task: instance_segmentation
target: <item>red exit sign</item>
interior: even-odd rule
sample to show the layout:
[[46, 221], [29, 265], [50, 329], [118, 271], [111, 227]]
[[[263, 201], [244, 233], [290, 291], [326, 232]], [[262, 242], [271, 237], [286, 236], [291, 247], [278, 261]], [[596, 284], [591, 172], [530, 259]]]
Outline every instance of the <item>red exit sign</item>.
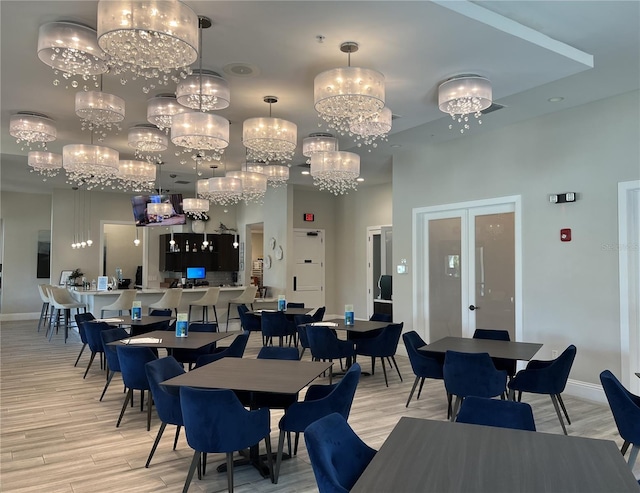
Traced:
[[312, 213], [304, 213], [303, 216], [304, 221], [307, 222], [313, 222], [314, 220], [314, 214]]

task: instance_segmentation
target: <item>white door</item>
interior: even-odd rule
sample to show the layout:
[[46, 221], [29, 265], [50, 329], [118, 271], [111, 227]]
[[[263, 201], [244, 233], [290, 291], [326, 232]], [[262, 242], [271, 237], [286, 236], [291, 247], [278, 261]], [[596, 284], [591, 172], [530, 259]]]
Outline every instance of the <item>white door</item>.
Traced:
[[293, 272], [293, 289], [291, 301], [305, 303], [306, 307], [314, 308], [325, 306], [325, 296], [324, 292], [325, 274], [324, 262], [325, 258], [324, 231], [320, 230], [294, 229], [294, 238], [293, 249], [295, 262]]
[[448, 336], [471, 337], [476, 328], [491, 328], [508, 330], [512, 340], [519, 340], [521, 328], [519, 250], [520, 246], [517, 208], [520, 200], [497, 199], [493, 201], [483, 201], [417, 210], [416, 219], [416, 257], [415, 262], [418, 274], [416, 278], [416, 292], [420, 294], [416, 301], [417, 313], [416, 328], [425, 327], [425, 337], [432, 341]]

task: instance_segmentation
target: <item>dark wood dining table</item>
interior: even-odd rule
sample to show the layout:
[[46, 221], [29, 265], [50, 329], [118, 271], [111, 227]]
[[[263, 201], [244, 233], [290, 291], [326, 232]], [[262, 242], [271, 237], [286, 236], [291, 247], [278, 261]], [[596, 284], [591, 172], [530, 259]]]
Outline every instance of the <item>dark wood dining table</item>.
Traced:
[[[161, 384], [171, 386], [185, 386], [208, 389], [227, 389], [250, 392], [251, 399], [255, 392], [289, 394], [296, 394], [321, 374], [330, 368], [333, 363], [292, 360], [252, 359], [248, 358], [224, 358], [165, 381]], [[265, 477], [269, 476], [268, 467], [260, 456], [257, 445], [250, 449], [249, 458], [233, 462], [236, 465], [252, 464]], [[218, 467], [219, 472], [226, 471], [226, 463]], [[252, 401], [251, 408], [255, 407]]]
[[419, 351], [439, 352], [444, 353], [449, 350], [470, 353], [487, 353], [492, 357], [527, 361], [532, 359], [544, 344], [521, 342], [468, 338], [450, 336], [438, 340], [430, 344], [418, 348]]
[[[315, 311], [315, 308], [288, 308], [282, 312], [289, 318], [293, 319], [294, 316], [299, 315], [303, 315], [311, 313]], [[248, 312], [248, 313], [256, 315], [260, 317], [263, 311], [270, 312], [274, 312], [279, 310], [273, 309], [258, 309]]]
[[167, 322], [171, 322], [177, 318], [173, 316], [167, 316], [143, 315], [139, 320], [133, 320], [128, 316], [124, 316], [96, 319], [95, 322], [100, 322], [104, 321], [112, 325], [130, 327], [130, 332], [132, 336], [140, 335], [146, 332], [148, 327], [157, 323]]
[[571, 493], [640, 492], [637, 481], [613, 441], [432, 420], [402, 417], [352, 489], [352, 493], [430, 491], [442, 493], [493, 492]]
[[187, 349], [191, 350], [198, 349], [231, 336], [239, 335], [241, 332], [236, 331], [230, 332], [190, 332], [187, 337], [177, 337], [174, 331], [167, 331], [157, 330], [109, 343], [109, 345], [134, 345], [139, 347], [160, 348], [166, 348], [170, 355], [174, 349]]
[[325, 326], [336, 330], [347, 331], [347, 333], [362, 334], [386, 328], [390, 324], [387, 322], [383, 322], [363, 320], [354, 320], [354, 325], [345, 325], [343, 318], [335, 318], [309, 324], [307, 325]]

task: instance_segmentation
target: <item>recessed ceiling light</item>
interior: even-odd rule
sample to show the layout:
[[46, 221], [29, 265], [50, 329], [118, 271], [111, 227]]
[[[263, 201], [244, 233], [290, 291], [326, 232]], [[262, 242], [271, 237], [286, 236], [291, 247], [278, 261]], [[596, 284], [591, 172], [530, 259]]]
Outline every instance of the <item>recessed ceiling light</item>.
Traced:
[[390, 147], [393, 148], [400, 148], [403, 146], [399, 144], [391, 144]]
[[560, 102], [564, 100], [564, 97], [552, 97], [548, 99], [548, 101], [553, 103], [558, 102]]
[[364, 182], [364, 178], [360, 177], [359, 177], [355, 180], [358, 182]]
[[310, 173], [310, 171], [302, 171], [301, 174], [304, 175], [309, 175]]
[[260, 74], [260, 69], [256, 66], [252, 64], [246, 63], [231, 63], [223, 66], [223, 72], [228, 75], [231, 76], [248, 78], [250, 77], [254, 77]]

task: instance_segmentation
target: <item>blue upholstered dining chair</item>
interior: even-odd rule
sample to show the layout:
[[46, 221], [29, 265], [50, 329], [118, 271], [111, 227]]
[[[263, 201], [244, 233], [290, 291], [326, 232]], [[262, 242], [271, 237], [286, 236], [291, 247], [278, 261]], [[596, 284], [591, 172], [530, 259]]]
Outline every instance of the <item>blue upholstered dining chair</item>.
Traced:
[[392, 323], [392, 317], [390, 314], [380, 313], [374, 313], [370, 316], [369, 320], [372, 321], [383, 322], [388, 323]]
[[299, 356], [299, 359], [302, 359], [305, 351], [310, 347], [308, 338], [307, 333], [307, 329], [306, 325], [314, 322], [313, 315], [298, 315], [294, 316], [294, 322], [298, 335], [298, 339], [302, 350]]
[[318, 322], [322, 321], [326, 311], [326, 307], [322, 306], [317, 309], [311, 316], [312, 316], [314, 322]]
[[76, 323], [79, 333], [81, 340], [83, 344], [75, 362], [73, 367], [77, 366], [77, 364], [82, 354], [88, 343], [87, 344], [86, 334], [84, 328], [83, 322], [94, 320], [96, 320], [92, 313], [88, 312], [83, 313], [78, 313], [74, 315]]
[[82, 322], [88, 346], [91, 352], [91, 356], [86, 368], [83, 378], [86, 378], [89, 371], [95, 358], [95, 356], [99, 354], [100, 362], [100, 368], [103, 369], [103, 343], [100, 335], [101, 331], [115, 328], [106, 322], [86, 321]]
[[246, 410], [231, 390], [214, 390], [180, 387], [181, 407], [188, 444], [195, 452], [187, 476], [183, 492], [186, 492], [192, 480], [195, 470], [199, 465], [202, 454], [213, 453], [226, 453], [228, 491], [233, 492], [233, 452], [258, 444], [264, 438], [266, 447], [269, 469], [272, 476], [273, 469], [270, 436], [270, 411], [266, 408], [250, 411]]
[[[427, 345], [424, 340], [420, 337], [416, 331], [411, 331], [403, 334], [403, 339], [412, 369], [416, 377], [410, 393], [405, 407], [408, 407], [419, 381], [420, 385], [417, 396], [419, 398], [426, 378], [444, 380], [443, 370], [444, 360], [444, 354], [432, 352], [418, 351], [418, 348], [423, 347]], [[451, 394], [447, 393], [448, 408], [447, 409], [447, 418], [450, 418], [451, 410]]]
[[[476, 329], [473, 335], [474, 340], [475, 339], [510, 341], [510, 336], [508, 330], [490, 329]], [[499, 370], [506, 370], [509, 378], [510, 379], [514, 377], [516, 372], [516, 360], [503, 358], [492, 358], [495, 367]]]
[[[246, 331], [253, 332], [261, 332], [261, 317], [252, 313], [249, 313], [249, 309], [246, 305], [242, 304], [237, 306], [239, 317], [241, 324], [241, 328]], [[264, 338], [263, 343], [264, 345]]]
[[395, 367], [401, 381], [403, 381], [402, 377], [395, 359], [395, 355], [403, 327], [403, 323], [391, 324], [384, 328], [380, 334], [375, 337], [369, 338], [361, 338], [356, 341], [356, 355], [370, 356], [372, 363], [372, 375], [375, 375], [375, 362], [376, 358], [380, 358], [382, 365], [386, 385], [388, 388], [388, 381], [385, 362], [385, 357], [389, 363], [391, 369], [391, 361]]
[[239, 334], [229, 346], [220, 351], [214, 352], [210, 354], [203, 355], [198, 358], [196, 362], [196, 368], [200, 367], [226, 357], [231, 357], [242, 358], [244, 354], [250, 333], [246, 329], [243, 333]]
[[359, 363], [354, 363], [339, 382], [333, 385], [313, 385], [308, 388], [303, 401], [294, 403], [286, 410], [284, 415], [279, 422], [279, 436], [276, 466], [273, 480], [277, 484], [282, 458], [285, 434], [295, 433], [294, 455], [296, 455], [299, 441], [299, 434], [304, 431], [310, 424], [323, 417], [333, 413], [338, 413], [347, 419], [349, 415], [360, 376], [361, 370]]
[[527, 392], [539, 394], [549, 394], [565, 435], [567, 434], [566, 429], [559, 406], [561, 406], [568, 423], [572, 424], [561, 396], [565, 388], [572, 365], [576, 355], [576, 349], [575, 345], [569, 345], [557, 359], [548, 361], [536, 360], [530, 360], [525, 369], [518, 372], [508, 385], [510, 399], [514, 400], [515, 392], [518, 392], [518, 401], [520, 401], [522, 392]]
[[116, 345], [124, 385], [127, 389], [126, 395], [116, 426], [119, 427], [129, 401], [133, 399], [133, 390], [141, 390], [141, 411], [143, 410], [144, 400], [144, 392], [148, 390], [147, 401], [147, 431], [150, 431], [152, 400], [152, 394], [145, 370], [145, 364], [158, 358], [157, 355], [149, 348], [124, 345]]
[[[355, 359], [356, 353], [353, 341], [347, 340], [345, 341], [338, 339], [336, 334], [330, 327], [320, 326], [307, 326], [307, 336], [309, 341], [309, 345], [313, 359], [318, 361], [323, 360], [333, 361], [335, 359], [350, 358]], [[332, 382], [333, 372], [333, 366], [329, 368], [330, 379], [330, 383]]]
[[145, 467], [148, 468], [162, 436], [167, 424], [177, 425], [173, 447], [174, 451], [176, 448], [181, 427], [184, 425], [180, 401], [179, 387], [167, 386], [161, 385], [162, 382], [185, 373], [181, 363], [180, 363], [172, 356], [150, 361], [145, 366], [145, 370], [158, 416], [161, 422], [157, 435], [147, 460]]
[[261, 328], [264, 346], [265, 345], [273, 343], [273, 337], [279, 337], [279, 346], [283, 346], [283, 339], [286, 337], [291, 335], [288, 321], [284, 312], [278, 311], [263, 311], [261, 315]]
[[335, 412], [312, 423], [305, 429], [304, 436], [307, 449], [318, 488], [320, 493], [348, 493], [376, 454], [376, 450], [368, 446], [358, 437], [342, 415]]
[[623, 457], [631, 444], [632, 446], [628, 461], [629, 466], [633, 469], [636, 460], [640, 449], [640, 397], [628, 391], [620, 382], [609, 370], [605, 370], [599, 376], [620, 435], [624, 442], [621, 450]]
[[504, 395], [506, 384], [507, 375], [506, 371], [496, 369], [488, 353], [467, 353], [452, 351], [446, 351], [443, 369], [444, 382], [447, 392], [456, 398], [449, 420], [454, 421], [463, 399], [469, 396], [483, 397], [488, 398]]
[[532, 431], [536, 431], [535, 422], [530, 404], [506, 400], [500, 400], [469, 396], [463, 400], [456, 422]]
[[[172, 355], [179, 363], [188, 364], [189, 369], [191, 369], [200, 356], [212, 353], [216, 349], [216, 344], [215, 342], [198, 349], [185, 349], [177, 348], [173, 350]], [[193, 323], [189, 324], [189, 332], [218, 332], [218, 324], [213, 322], [211, 323]]]
[[115, 373], [121, 372], [120, 364], [117, 353], [117, 349], [115, 345], [109, 345], [109, 343], [129, 337], [129, 335], [125, 329], [119, 327], [100, 331], [100, 335], [107, 366], [107, 379], [102, 393], [99, 400], [102, 401], [107, 390]]

